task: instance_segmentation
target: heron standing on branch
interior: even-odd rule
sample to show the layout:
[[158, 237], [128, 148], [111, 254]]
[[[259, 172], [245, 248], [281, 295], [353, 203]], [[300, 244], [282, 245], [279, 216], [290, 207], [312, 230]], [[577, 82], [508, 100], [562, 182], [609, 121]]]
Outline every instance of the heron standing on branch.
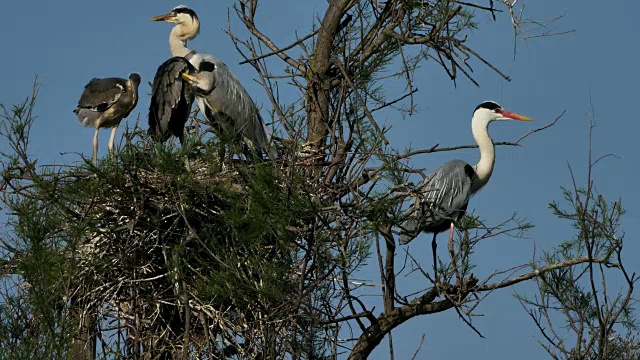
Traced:
[[153, 17], [151, 21], [164, 21], [176, 24], [170, 32], [169, 43], [172, 56], [185, 57], [197, 70], [199, 75], [193, 76], [190, 72], [183, 76], [193, 85], [205, 91], [196, 91], [196, 99], [201, 112], [223, 139], [229, 139], [234, 143], [244, 141], [249, 148], [256, 152], [266, 152], [270, 159], [276, 159], [276, 152], [273, 146], [257, 107], [246, 90], [223, 62], [211, 55], [197, 53], [187, 48], [187, 41], [194, 39], [199, 34], [200, 24], [199, 19], [195, 12], [184, 5], [179, 5], [167, 14]]
[[113, 156], [114, 141], [116, 129], [123, 118], [127, 117], [137, 104], [138, 98], [138, 88], [141, 80], [140, 75], [136, 73], [132, 73], [128, 79], [116, 78], [93, 78], [85, 87], [78, 104], [77, 108], [73, 111], [84, 126], [96, 128], [93, 140], [93, 163], [97, 166], [98, 138], [98, 132], [100, 128], [104, 128], [111, 127], [112, 129], [108, 145], [110, 155]]
[[437, 276], [436, 241], [437, 234], [449, 229], [449, 251], [453, 253], [453, 236], [454, 222], [458, 221], [465, 213], [470, 198], [486, 184], [491, 176], [495, 161], [495, 147], [488, 133], [488, 126], [492, 121], [501, 120], [509, 120], [532, 121], [532, 119], [502, 109], [500, 105], [492, 101], [485, 101], [475, 109], [472, 120], [472, 131], [480, 151], [480, 160], [474, 167], [461, 160], [453, 160], [446, 163], [426, 178], [420, 186], [419, 193], [413, 200], [410, 218], [401, 225], [399, 244], [407, 244], [422, 232], [433, 233], [432, 247], [435, 276]]

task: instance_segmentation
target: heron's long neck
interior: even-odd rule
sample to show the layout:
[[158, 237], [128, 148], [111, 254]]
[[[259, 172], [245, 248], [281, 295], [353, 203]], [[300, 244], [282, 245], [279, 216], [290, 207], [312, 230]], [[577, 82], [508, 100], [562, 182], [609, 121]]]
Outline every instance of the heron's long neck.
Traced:
[[170, 49], [172, 56], [178, 56], [183, 57], [187, 55], [190, 51], [186, 46], [187, 42], [187, 37], [186, 39], [184, 35], [184, 31], [179, 24], [173, 28], [170, 33], [169, 39]]
[[495, 152], [494, 145], [488, 133], [488, 127], [489, 121], [481, 118], [474, 118], [472, 121], [472, 129], [473, 135], [479, 147], [480, 153], [480, 161], [476, 164], [475, 169], [477, 177], [477, 181], [474, 180], [471, 191], [476, 192], [486, 184], [491, 176], [495, 161]]

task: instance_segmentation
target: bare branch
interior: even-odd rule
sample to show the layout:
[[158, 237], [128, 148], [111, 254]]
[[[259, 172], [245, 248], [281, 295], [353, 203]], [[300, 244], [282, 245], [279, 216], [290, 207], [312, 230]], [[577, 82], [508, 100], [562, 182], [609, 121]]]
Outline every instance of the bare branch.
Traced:
[[518, 283], [532, 279], [550, 271], [589, 262], [598, 263], [613, 267], [619, 268], [621, 266], [617, 263], [612, 263], [606, 260], [600, 259], [594, 259], [590, 260], [589, 257], [579, 257], [576, 258], [557, 263], [547, 265], [538, 269], [536, 269], [527, 273], [511, 279], [505, 280], [499, 283], [481, 285], [474, 289], [476, 291], [489, 291], [514, 285]]

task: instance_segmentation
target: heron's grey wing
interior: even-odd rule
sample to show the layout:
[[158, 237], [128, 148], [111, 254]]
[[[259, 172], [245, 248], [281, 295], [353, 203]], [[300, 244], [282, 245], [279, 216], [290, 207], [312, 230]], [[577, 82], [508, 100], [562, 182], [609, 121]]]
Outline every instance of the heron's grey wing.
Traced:
[[256, 107], [256, 119], [253, 123], [254, 129], [254, 133], [257, 134], [255, 141], [260, 149], [266, 152], [268, 156], [271, 160], [277, 159], [277, 152], [276, 147], [272, 144], [271, 139], [271, 135], [265, 124], [263, 119]]
[[193, 67], [186, 59], [179, 57], [173, 57], [160, 65], [154, 77], [148, 118], [149, 126], [149, 132], [162, 142], [169, 138], [169, 129], [176, 136], [181, 137], [183, 132], [184, 126], [188, 118], [194, 96], [191, 86], [182, 78], [181, 74], [185, 72], [190, 72], [195, 71]]
[[235, 122], [235, 134], [241, 136], [248, 144], [266, 152], [270, 159], [276, 159], [276, 153], [271, 143], [270, 137], [258, 108], [254, 101], [240, 82], [231, 72], [226, 65], [222, 64], [216, 68], [216, 82], [220, 90], [219, 92], [213, 91], [211, 95], [226, 99], [235, 99], [235, 101], [224, 102], [221, 111], [229, 115]]
[[401, 231], [399, 239], [400, 244], [404, 245], [408, 243], [416, 237], [420, 232], [419, 227], [419, 223], [416, 217], [408, 219], [402, 223], [401, 227]]
[[462, 160], [454, 160], [446, 163], [431, 174], [420, 186], [420, 194], [414, 198], [411, 209], [413, 217], [404, 222], [401, 226], [400, 244], [406, 244], [418, 235], [422, 231], [442, 231], [438, 228], [447, 220], [456, 221], [466, 209], [471, 193], [471, 187], [475, 172], [471, 166]]
[[[245, 88], [224, 63], [216, 57], [206, 54], [195, 54], [189, 61], [201, 71], [211, 71], [214, 79], [215, 87], [207, 95], [202, 95], [204, 102], [199, 101], [199, 105], [207, 104], [212, 108], [208, 111], [201, 107], [202, 113], [223, 113], [233, 121], [232, 133], [225, 136], [244, 138], [247, 143], [267, 152], [270, 158], [275, 158], [276, 153], [271, 144], [269, 136], [257, 106]], [[209, 121], [214, 122], [217, 117], [206, 117]], [[213, 64], [213, 66], [207, 65], [205, 69], [205, 64]]]
[[204, 116], [210, 124], [217, 136], [232, 136], [234, 127], [234, 122], [232, 118], [228, 115], [222, 112], [218, 111], [213, 111], [213, 108], [204, 97], [197, 97], [196, 100], [198, 102], [198, 106], [201, 110]]
[[106, 111], [110, 107], [119, 99], [126, 88], [126, 82], [127, 80], [119, 78], [106, 78], [102, 79], [94, 78], [86, 85], [78, 104], [78, 109], [89, 109], [93, 111], [102, 112]]
[[446, 163], [435, 171], [422, 185], [421, 210], [423, 215], [428, 215], [432, 214], [443, 219], [448, 219], [455, 220], [459, 212], [467, 206], [471, 193], [471, 188], [472, 182], [475, 172], [471, 166], [462, 160], [454, 160]]

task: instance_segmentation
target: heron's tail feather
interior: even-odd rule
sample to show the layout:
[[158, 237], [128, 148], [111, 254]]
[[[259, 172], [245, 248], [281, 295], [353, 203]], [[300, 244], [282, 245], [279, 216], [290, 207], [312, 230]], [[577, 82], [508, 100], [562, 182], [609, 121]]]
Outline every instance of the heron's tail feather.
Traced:
[[83, 126], [87, 127], [91, 127], [95, 128], [98, 124], [102, 115], [103, 114], [86, 108], [78, 108], [73, 111], [76, 113], [78, 119]]
[[414, 219], [409, 219], [404, 222], [401, 226], [402, 231], [398, 242], [402, 245], [406, 244], [413, 240], [418, 234], [416, 233], [418, 228], [418, 222]]
[[256, 139], [260, 148], [263, 152], [267, 154], [270, 160], [277, 160], [277, 149], [273, 143], [270, 131], [266, 126], [262, 117], [258, 111], [257, 113], [257, 122], [254, 124], [258, 127], [255, 130], [258, 135]]

